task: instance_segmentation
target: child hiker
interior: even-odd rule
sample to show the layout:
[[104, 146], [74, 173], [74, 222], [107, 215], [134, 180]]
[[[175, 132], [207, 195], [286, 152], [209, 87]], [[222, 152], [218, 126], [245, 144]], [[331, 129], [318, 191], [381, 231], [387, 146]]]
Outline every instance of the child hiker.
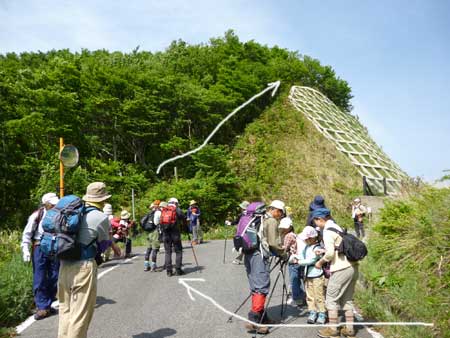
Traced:
[[320, 245], [318, 241], [318, 233], [312, 226], [306, 226], [299, 235], [299, 239], [305, 242], [306, 246], [301, 254], [299, 258], [298, 264], [304, 268], [305, 283], [306, 291], [306, 301], [308, 306], [309, 314], [307, 321], [310, 324], [325, 324], [326, 320], [325, 298], [325, 294], [324, 290], [325, 282], [324, 272], [322, 268], [319, 269], [315, 267], [315, 263], [323, 256], [324, 250]]
[[297, 263], [295, 256], [297, 253], [297, 237], [293, 230], [293, 226], [291, 218], [285, 216], [280, 222], [279, 226], [279, 230], [281, 237], [283, 241], [283, 247], [288, 254], [293, 258], [289, 260], [288, 268], [290, 284], [291, 284], [292, 296], [287, 300], [287, 304], [291, 304], [295, 302], [296, 305], [300, 307], [303, 306], [305, 296], [304, 291], [304, 287], [302, 281], [301, 267], [295, 263]]

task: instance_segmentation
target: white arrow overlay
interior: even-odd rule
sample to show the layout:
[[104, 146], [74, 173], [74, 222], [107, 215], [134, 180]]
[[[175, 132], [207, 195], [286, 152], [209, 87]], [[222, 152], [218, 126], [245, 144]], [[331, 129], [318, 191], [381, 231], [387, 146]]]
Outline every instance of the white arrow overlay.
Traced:
[[[211, 297], [206, 295], [189, 285], [187, 282], [207, 282], [202, 278], [179, 278], [177, 282], [185, 287], [189, 296], [192, 301], [196, 301], [192, 293], [194, 293], [207, 300], [223, 312], [238, 319], [242, 321], [247, 322], [259, 327], [288, 327], [307, 328], [311, 328], [311, 324], [269, 324], [271, 325], [256, 323], [251, 321], [246, 318], [241, 316], [226, 309]], [[413, 322], [355, 322], [355, 325], [368, 326], [429, 326], [431, 327], [435, 325], [433, 323]], [[334, 327], [345, 326], [346, 322], [342, 322], [338, 324], [327, 324], [325, 325], [315, 324], [314, 327]]]
[[220, 128], [220, 127], [240, 110], [257, 98], [269, 91], [272, 90], [271, 96], [273, 97], [278, 89], [280, 85], [280, 81], [276, 81], [268, 84], [267, 88], [255, 95], [244, 103], [238, 107], [220, 122], [205, 140], [202, 145], [196, 148], [181, 155], [166, 160], [159, 165], [156, 173], [159, 174], [160, 170], [164, 166], [168, 163], [176, 160], [190, 155], [202, 149], [210, 140], [214, 135]]

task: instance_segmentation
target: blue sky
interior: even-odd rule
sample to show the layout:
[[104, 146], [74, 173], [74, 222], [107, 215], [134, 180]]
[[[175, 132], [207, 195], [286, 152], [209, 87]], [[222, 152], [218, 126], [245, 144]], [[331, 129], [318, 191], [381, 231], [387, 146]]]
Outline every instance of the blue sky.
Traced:
[[353, 91], [353, 113], [359, 116], [373, 138], [394, 161], [411, 176], [419, 176], [429, 181], [443, 176], [442, 170], [450, 168], [450, 1], [442, 0], [371, 0], [273, 1], [263, 0], [195, 1], [145, 0], [113, 1], [38, 1], [0, 0], [0, 53], [70, 48], [74, 52], [83, 48], [117, 50], [129, 52], [139, 45], [141, 50], [159, 51], [165, 49], [173, 40], [180, 39], [192, 44], [208, 42], [209, 38], [221, 36], [229, 29], [233, 29], [242, 41], [253, 40], [269, 46], [275, 45], [317, 58], [323, 64], [332, 65], [339, 77], [348, 81]]

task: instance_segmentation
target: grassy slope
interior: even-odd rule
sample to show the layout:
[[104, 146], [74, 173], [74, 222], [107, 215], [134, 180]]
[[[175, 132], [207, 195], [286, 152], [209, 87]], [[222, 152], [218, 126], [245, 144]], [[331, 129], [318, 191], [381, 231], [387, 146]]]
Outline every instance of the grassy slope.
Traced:
[[387, 327], [382, 329], [386, 337], [404, 337], [413, 338], [450, 337], [450, 246], [450, 189], [434, 189], [425, 187], [400, 199], [387, 202], [381, 213], [379, 222], [374, 226], [369, 243], [369, 255], [360, 268], [365, 278], [365, 288], [357, 293], [358, 302], [367, 315], [381, 321], [416, 321], [431, 322], [436, 324], [435, 328], [423, 327]]
[[293, 209], [297, 227], [302, 226], [307, 215], [309, 204], [315, 195], [320, 194], [324, 196], [327, 204], [340, 221], [348, 225], [350, 220], [346, 208], [351, 198], [361, 193], [362, 185], [360, 176], [347, 158], [335, 149], [335, 147], [318, 132], [309, 120], [308, 120], [290, 104], [286, 94], [281, 93], [277, 101], [254, 122], [250, 124], [238, 142], [232, 154], [232, 166], [242, 181], [241, 186], [247, 199], [263, 199], [267, 202], [276, 198], [284, 200]]

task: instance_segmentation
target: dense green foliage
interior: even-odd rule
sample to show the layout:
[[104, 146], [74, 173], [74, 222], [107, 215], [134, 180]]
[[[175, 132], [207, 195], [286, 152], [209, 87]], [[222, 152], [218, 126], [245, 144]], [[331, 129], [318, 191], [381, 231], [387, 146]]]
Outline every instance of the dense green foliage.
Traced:
[[367, 283], [367, 289], [359, 294], [360, 304], [368, 315], [383, 321], [419, 321], [435, 323], [435, 328], [406, 327], [390, 327], [385, 329], [387, 337], [450, 337], [449, 307], [450, 301], [450, 189], [441, 189], [423, 188], [408, 198], [387, 202], [381, 214], [381, 219], [374, 227], [369, 243], [369, 255], [362, 265], [362, 271]]
[[[129, 204], [131, 188], [135, 189], [138, 196], [161, 178], [171, 178], [174, 164], [166, 166], [160, 178], [156, 177], [154, 172], [158, 164], [163, 160], [191, 149], [200, 144], [217, 123], [233, 109], [274, 81], [281, 80], [283, 85], [299, 84], [313, 87], [321, 91], [345, 111], [350, 109], [350, 89], [346, 82], [337, 78], [331, 67], [320, 65], [319, 61], [276, 47], [269, 48], [253, 41], [241, 42], [233, 32], [229, 31], [223, 37], [211, 39], [208, 44], [189, 45], [182, 41], [173, 42], [164, 52], [153, 53], [135, 50], [131, 53], [83, 50], [77, 54], [66, 50], [30, 53], [0, 55], [0, 127], [1, 131], [0, 156], [0, 222], [10, 227], [21, 227], [44, 191], [57, 191], [59, 137], [79, 148], [81, 157], [79, 167], [66, 173], [67, 192], [83, 194], [86, 184], [93, 180], [105, 180], [114, 196], [113, 202], [116, 207]], [[233, 144], [235, 137], [268, 105], [270, 98], [267, 94], [232, 119], [213, 139], [214, 144]], [[187, 180], [196, 178], [201, 180], [209, 174], [205, 168], [187, 158], [176, 162], [179, 176]], [[218, 210], [225, 209], [230, 202], [225, 202]], [[203, 170], [203, 176], [196, 176], [199, 170]]]

